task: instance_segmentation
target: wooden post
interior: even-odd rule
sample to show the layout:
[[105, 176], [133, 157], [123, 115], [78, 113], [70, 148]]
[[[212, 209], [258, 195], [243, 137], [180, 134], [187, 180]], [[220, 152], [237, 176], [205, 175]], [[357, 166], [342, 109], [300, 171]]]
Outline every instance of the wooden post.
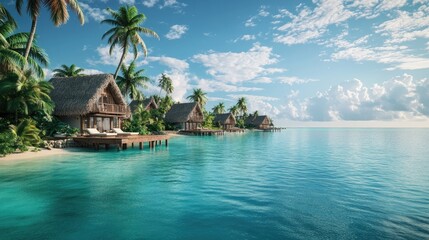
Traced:
[[131, 144], [132, 148], [134, 148], [134, 142]]
[[127, 149], [127, 144], [125, 143], [122, 144], [122, 149], [125, 150]]
[[165, 146], [168, 146], [168, 139], [165, 139]]
[[141, 151], [143, 148], [143, 143], [141, 142], [139, 142], [139, 147]]

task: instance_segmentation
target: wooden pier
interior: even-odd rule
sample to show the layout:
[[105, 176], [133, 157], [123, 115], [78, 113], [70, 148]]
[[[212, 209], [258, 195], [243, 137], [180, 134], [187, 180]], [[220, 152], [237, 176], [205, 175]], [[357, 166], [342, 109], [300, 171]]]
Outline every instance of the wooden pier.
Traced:
[[232, 128], [224, 130], [225, 132], [234, 133], [241, 133], [245, 132], [245, 129], [239, 128]]
[[224, 135], [224, 131], [222, 130], [203, 129], [202, 129], [197, 129], [193, 130], [182, 130], [177, 133], [185, 135], [202, 136], [207, 136], [220, 135]]
[[100, 145], [104, 145], [107, 150], [112, 145], [116, 146], [118, 150], [126, 150], [129, 146], [134, 147], [134, 144], [138, 144], [140, 149], [144, 149], [144, 144], [147, 143], [150, 149], [154, 148], [154, 147], [162, 144], [163, 140], [166, 146], [168, 146], [168, 141], [170, 137], [169, 135], [133, 135], [129, 136], [79, 136], [73, 138], [74, 142], [84, 147], [92, 147], [99, 151]]
[[287, 129], [285, 128], [277, 127], [273, 127], [271, 128], [263, 129], [263, 131], [270, 132], [281, 132], [282, 129]]

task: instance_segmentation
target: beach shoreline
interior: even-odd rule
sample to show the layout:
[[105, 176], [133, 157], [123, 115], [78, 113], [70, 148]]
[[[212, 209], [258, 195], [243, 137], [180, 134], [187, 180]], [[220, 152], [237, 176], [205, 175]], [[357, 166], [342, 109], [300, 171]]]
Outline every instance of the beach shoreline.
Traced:
[[[40, 158], [45, 157], [56, 156], [71, 155], [76, 153], [76, 151], [72, 151], [79, 148], [72, 148], [53, 148], [50, 150], [42, 148], [38, 151], [34, 152], [30, 150], [26, 152], [20, 152], [14, 153], [7, 155], [4, 157], [0, 157], [0, 162], [8, 161], [25, 160], [31, 159], [34, 158]], [[183, 135], [171, 132], [166, 133], [172, 137], [182, 137]]]
[[69, 150], [75, 148], [69, 148], [71, 149], [65, 148], [54, 148], [50, 150], [46, 149], [39, 149], [41, 150], [36, 152], [30, 151], [24, 152], [14, 153], [7, 155], [4, 157], [0, 157], [0, 162], [11, 161], [22, 160], [26, 160], [36, 158], [48, 157], [53, 156], [57, 156], [70, 155], [75, 153], [76, 152]]

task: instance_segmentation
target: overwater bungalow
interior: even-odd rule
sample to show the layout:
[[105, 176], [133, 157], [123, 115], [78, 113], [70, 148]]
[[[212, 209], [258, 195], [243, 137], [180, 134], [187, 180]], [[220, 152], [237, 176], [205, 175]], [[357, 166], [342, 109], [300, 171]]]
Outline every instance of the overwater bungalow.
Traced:
[[166, 114], [165, 118], [165, 122], [173, 125], [177, 129], [188, 131], [190, 130], [194, 130], [201, 127], [204, 117], [203, 112], [201, 107], [198, 103], [192, 102], [194, 103], [186, 103], [174, 104]]
[[213, 121], [214, 124], [220, 126], [223, 130], [227, 130], [235, 128], [236, 122], [236, 120], [233, 114], [229, 113], [225, 113], [223, 114], [216, 114], [216, 115]]
[[55, 104], [55, 107], [53, 115], [57, 117], [62, 121], [67, 123], [71, 126], [79, 129], [82, 134], [86, 128], [95, 128], [100, 132], [109, 132], [114, 128], [120, 128], [123, 119], [131, 116], [130, 109], [122, 95], [120, 90], [111, 74], [94, 75], [74, 77], [64, 77], [52, 78], [50, 81], [54, 88], [50, 94], [51, 98]]
[[245, 125], [256, 129], [267, 129], [271, 127], [271, 122], [267, 115], [262, 115], [260, 116], [249, 116], [245, 121]]
[[140, 104], [142, 105], [144, 110], [150, 111], [151, 110], [158, 109], [158, 106], [154, 98], [152, 96], [151, 98], [147, 98], [142, 101], [134, 100], [130, 103], [130, 108], [132, 113], [133, 112], [137, 109]]

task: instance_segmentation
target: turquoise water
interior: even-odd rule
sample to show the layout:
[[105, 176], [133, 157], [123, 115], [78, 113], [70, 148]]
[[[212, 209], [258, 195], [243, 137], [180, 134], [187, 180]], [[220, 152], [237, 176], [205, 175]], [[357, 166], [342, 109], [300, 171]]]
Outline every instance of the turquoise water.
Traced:
[[0, 239], [248, 239], [429, 239], [429, 129], [289, 129], [280, 133], [265, 133], [261, 132], [213, 137], [180, 137], [172, 139], [168, 148], [162, 147], [155, 150], [130, 149], [120, 152], [108, 151], [77, 153], [71, 156], [10, 162], [0, 161]]

